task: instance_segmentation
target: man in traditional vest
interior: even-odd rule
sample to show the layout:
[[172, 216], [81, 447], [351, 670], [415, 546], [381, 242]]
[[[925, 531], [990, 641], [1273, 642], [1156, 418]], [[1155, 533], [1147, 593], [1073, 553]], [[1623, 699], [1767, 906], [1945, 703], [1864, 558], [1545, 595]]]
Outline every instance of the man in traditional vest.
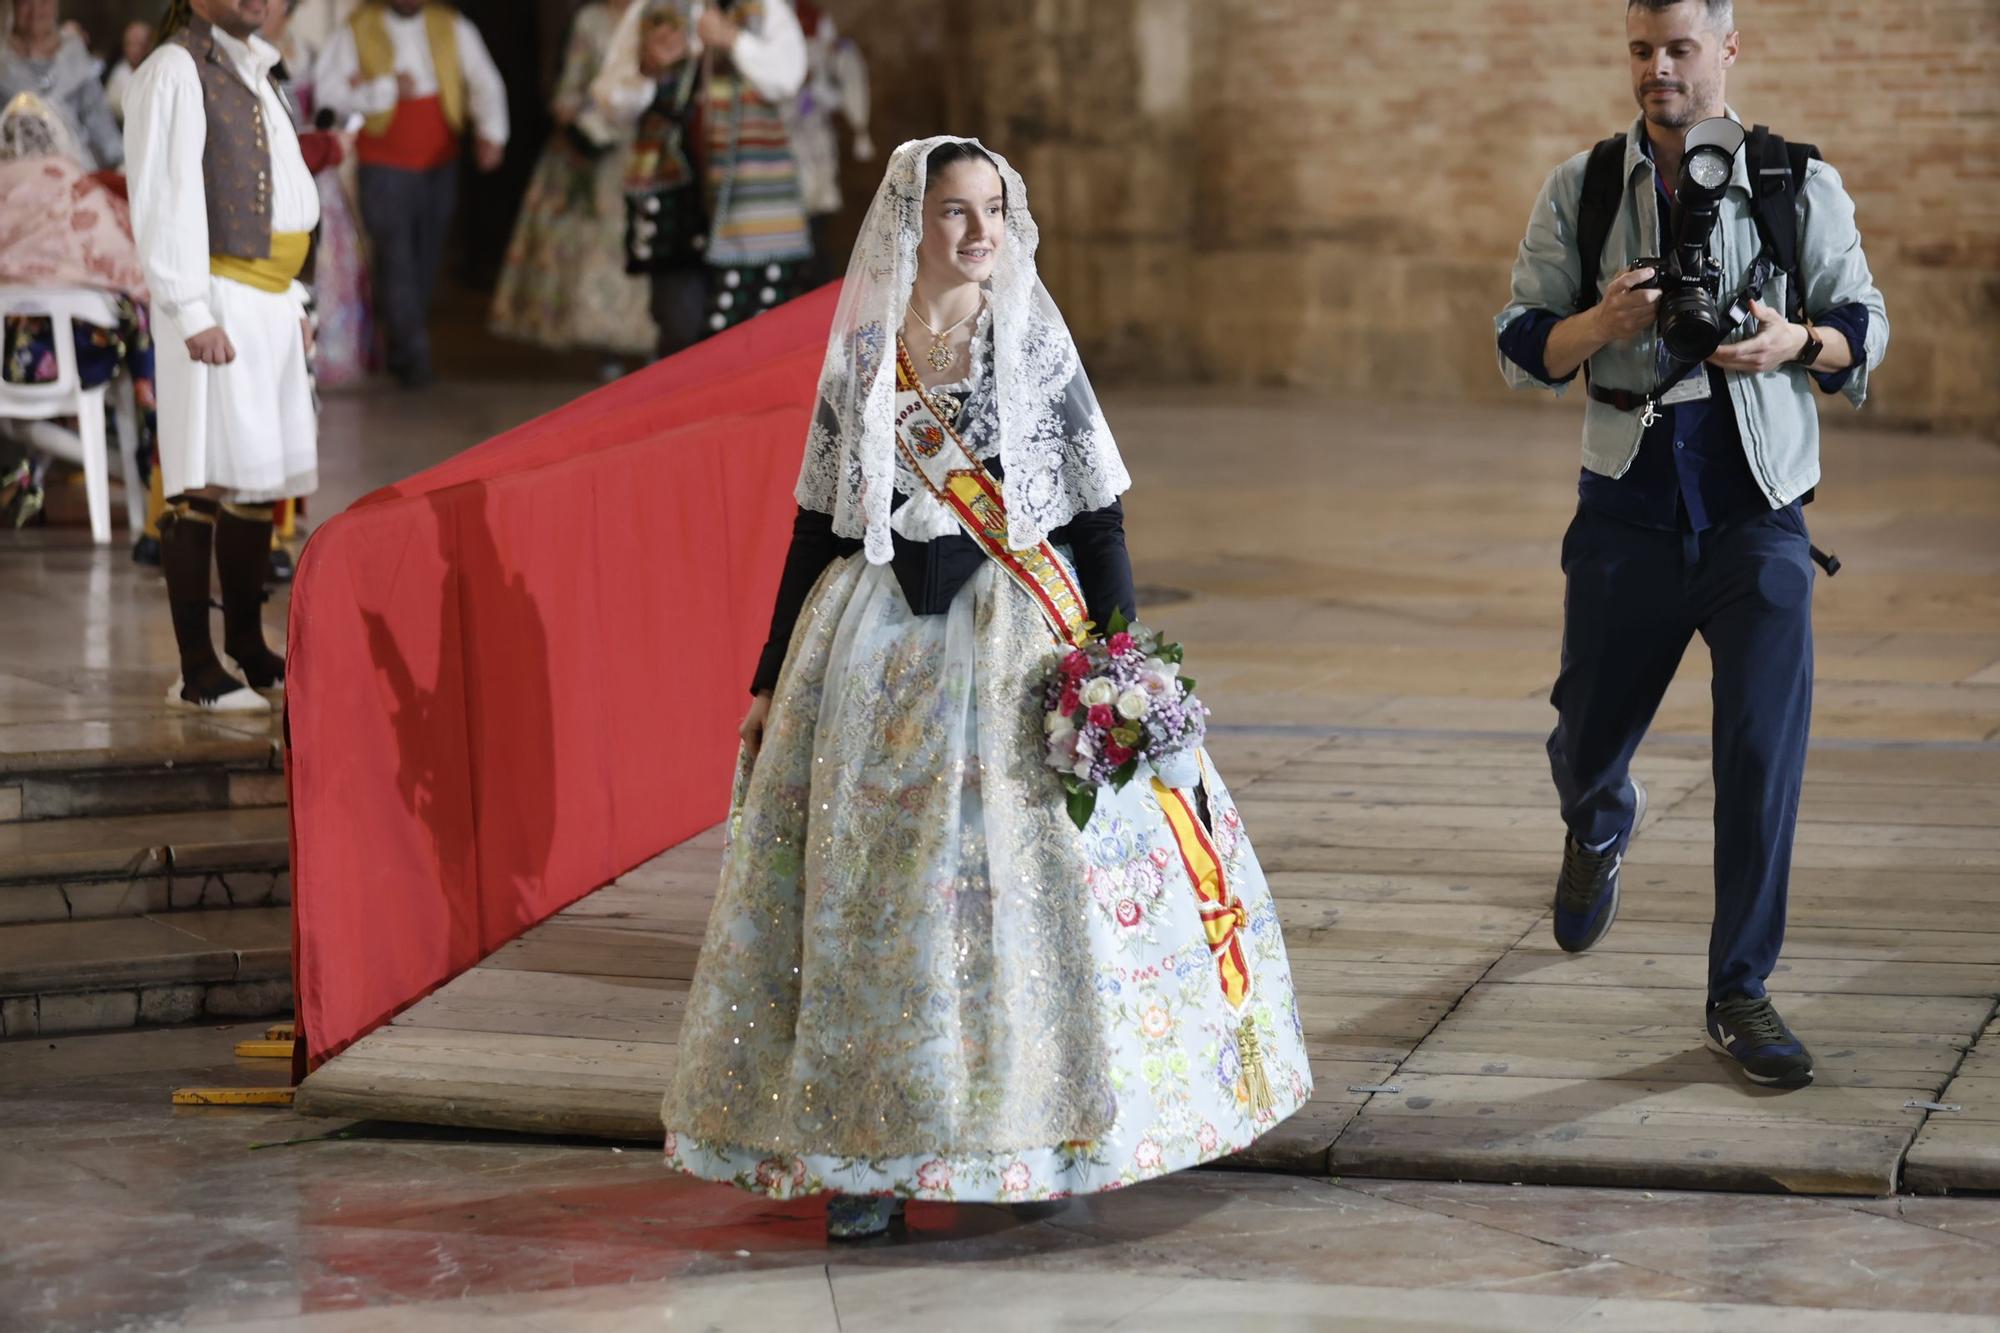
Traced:
[[[170, 705], [215, 711], [269, 712], [263, 692], [282, 690], [285, 663], [265, 642], [260, 613], [272, 531], [272, 501], [307, 495], [317, 486], [316, 420], [307, 360], [306, 291], [301, 284], [319, 215], [319, 193], [301, 154], [291, 108], [271, 75], [279, 54], [256, 33], [272, 0], [175, 0], [161, 26], [162, 42], [134, 74], [126, 99], [126, 167], [136, 244], [151, 289], [157, 350], [158, 442], [168, 512], [161, 521], [162, 560], [182, 674], [167, 696]], [[216, 657], [209, 624], [211, 555], [218, 571], [231, 671]]]
[[432, 378], [427, 320], [457, 194], [459, 148], [469, 123], [475, 136], [474, 159], [479, 171], [489, 172], [499, 167], [510, 128], [503, 80], [475, 26], [450, 6], [421, 0], [370, 0], [357, 8], [320, 57], [314, 81], [320, 103], [340, 114], [366, 117], [358, 143], [360, 203], [371, 241], [378, 316], [386, 332], [389, 369], [406, 388], [423, 388]]

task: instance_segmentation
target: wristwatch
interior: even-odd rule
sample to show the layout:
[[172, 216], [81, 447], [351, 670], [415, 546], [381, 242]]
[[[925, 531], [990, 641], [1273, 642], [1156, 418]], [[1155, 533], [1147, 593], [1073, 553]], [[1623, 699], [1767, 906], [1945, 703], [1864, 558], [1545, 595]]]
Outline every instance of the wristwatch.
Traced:
[[1822, 352], [1824, 344], [1814, 327], [1808, 322], [1803, 324], [1806, 341], [1799, 353], [1794, 357], [1792, 363], [1804, 367], [1812, 367]]

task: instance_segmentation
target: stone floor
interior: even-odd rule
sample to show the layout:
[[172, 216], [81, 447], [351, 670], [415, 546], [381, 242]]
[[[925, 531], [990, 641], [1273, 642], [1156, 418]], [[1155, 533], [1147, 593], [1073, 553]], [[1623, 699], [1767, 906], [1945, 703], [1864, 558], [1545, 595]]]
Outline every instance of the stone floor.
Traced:
[[172, 1109], [166, 1095], [176, 1085], [284, 1081], [277, 1062], [234, 1062], [231, 1044], [262, 1026], [77, 1037], [0, 1047], [0, 1121], [10, 1129], [0, 1164], [0, 1329], [564, 1330], [776, 1330], [1337, 1329], [1991, 1329], [2000, 1318], [2000, 1202], [1980, 1198], [1849, 1200], [1326, 1179], [1203, 1170], [1023, 1217], [995, 1207], [914, 1205], [905, 1238], [833, 1249], [823, 1238], [818, 1203], [781, 1204], [663, 1174], [649, 1148], [309, 1120], [284, 1109]]

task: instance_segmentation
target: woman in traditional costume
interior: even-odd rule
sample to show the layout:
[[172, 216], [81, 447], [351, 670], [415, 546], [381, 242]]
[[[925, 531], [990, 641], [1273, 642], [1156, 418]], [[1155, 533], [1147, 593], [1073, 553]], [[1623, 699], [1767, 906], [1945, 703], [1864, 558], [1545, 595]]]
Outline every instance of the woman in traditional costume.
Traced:
[[1040, 686], [1058, 650], [1085, 637], [1086, 620], [1136, 612], [1119, 497], [1130, 482], [1064, 323], [1036, 274], [1037, 231], [1020, 176], [974, 140], [938, 137], [899, 147], [864, 222], [835, 317], [800, 479], [794, 536], [744, 733], [745, 757], [719, 894], [693, 983], [663, 1116], [669, 1166], [779, 1198], [830, 1191], [830, 1235], [878, 1234], [910, 1198], [1013, 1204], [1117, 1188], [1239, 1151], [1309, 1099], [1311, 1080], [1276, 909], [1229, 793], [1204, 753], [1166, 784], [1145, 768], [1122, 790], [1106, 790], [1080, 833], [1047, 755]]
[[[77, 374], [84, 388], [104, 385], [122, 370], [132, 381], [144, 456], [151, 455], [154, 395], [154, 353], [148, 315], [148, 288], [134, 242], [127, 202], [98, 176], [87, 174], [81, 150], [60, 111], [33, 93], [20, 93], [0, 109], [0, 287], [95, 289], [111, 296], [117, 319], [110, 327], [79, 320], [72, 327]], [[83, 443], [75, 430], [53, 421], [0, 421], [0, 434], [27, 448], [29, 457], [0, 464], [0, 510], [18, 526], [33, 521], [42, 508], [42, 482], [51, 454], [81, 463]], [[0, 380], [26, 384], [55, 381], [59, 368], [53, 321], [48, 315], [10, 314], [0, 321]]]
[[60, 21], [59, 0], [0, 0], [0, 106], [24, 92], [36, 95], [60, 117], [76, 144], [78, 156], [88, 172], [119, 167], [124, 155], [118, 120], [114, 117], [100, 77], [100, 67], [79, 36]]
[[593, 113], [589, 89], [601, 71], [621, 15], [638, 0], [590, 0], [576, 12], [552, 109], [557, 128], [545, 148], [521, 207], [492, 304], [490, 330], [556, 351], [586, 349], [606, 354], [606, 377], [616, 377], [619, 358], [642, 360], [652, 352], [657, 337], [649, 309], [650, 290], [645, 278], [627, 273], [624, 248], [626, 222], [625, 181], [632, 154], [632, 129], [613, 125]]

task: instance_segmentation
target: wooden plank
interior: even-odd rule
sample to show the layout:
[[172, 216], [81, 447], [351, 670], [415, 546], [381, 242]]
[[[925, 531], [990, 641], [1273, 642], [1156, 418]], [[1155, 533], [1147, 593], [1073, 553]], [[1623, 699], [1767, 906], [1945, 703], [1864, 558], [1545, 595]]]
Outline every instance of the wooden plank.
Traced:
[[296, 1109], [311, 1115], [378, 1119], [527, 1132], [650, 1140], [661, 1134], [658, 1108], [670, 1075], [671, 1047], [575, 1037], [544, 1037], [391, 1026], [377, 1031], [317, 1069], [300, 1087]]
[[[1872, 960], [1803, 957], [1780, 962], [1769, 980], [1772, 991], [1788, 997], [1805, 992], [1882, 995], [1989, 996], [2000, 994], [2000, 964], [1901, 962], [1891, 968]], [[1571, 955], [1551, 946], [1534, 945], [1517, 948], [1495, 963], [1488, 978], [1491, 982], [1522, 985], [1657, 987], [1701, 992], [1706, 990], [1708, 963], [1705, 953], [1633, 953], [1610, 951]]]
[[[1737, 1085], [1741, 1077], [1722, 1059], [1703, 1045], [1691, 1025], [1674, 1031], [1635, 1036], [1619, 1033], [1581, 1033], [1567, 1027], [1494, 1026], [1447, 1022], [1415, 1051], [1398, 1072], [1450, 1075], [1521, 1076], [1542, 1078], [1696, 1082]], [[1959, 1054], [1951, 1045], [1908, 1045], [1877, 1036], [1878, 1045], [1849, 1041], [1827, 1043], [1814, 1033], [1816, 1084], [1905, 1087], [1936, 1090], [1949, 1078]]]
[[[1987, 867], [1999, 865], [2000, 823], [1988, 821], [1957, 827], [1918, 827], [1903, 823], [1883, 822], [1850, 821], [1801, 824], [1798, 834], [1798, 846], [1825, 849], [1851, 849], [1873, 853], [1926, 851], [1958, 854], [1966, 858], [1963, 864]], [[1652, 848], [1668, 843], [1714, 844], [1713, 820], [1705, 812], [1699, 817], [1673, 816], [1646, 823], [1639, 845]]]
[[1874, 1195], [1893, 1194], [1898, 1161], [1910, 1131], [1887, 1126], [1820, 1125], [1796, 1121], [1677, 1126], [1671, 1134], [1660, 1123], [1555, 1123], [1539, 1118], [1525, 1121], [1420, 1117], [1370, 1119], [1366, 1111], [1348, 1124], [1328, 1156], [1331, 1171], [1349, 1175], [1518, 1183]]
[[1916, 1192], [1939, 1194], [1955, 1192], [2000, 1191], [2000, 1135], [1991, 1124], [1965, 1123], [1935, 1116], [1924, 1127], [1905, 1159], [1903, 1182], [1906, 1188]]
[[1427, 1120], [1544, 1119], [1553, 1124], [1614, 1123], [1717, 1126], [1727, 1123], [1771, 1123], [1900, 1126], [1914, 1135], [1921, 1117], [1903, 1104], [1929, 1088], [1820, 1086], [1792, 1092], [1757, 1087], [1740, 1080], [1734, 1083], [1542, 1078], [1512, 1075], [1502, 1077], [1415, 1073], [1399, 1069], [1393, 1081], [1403, 1087], [1400, 1094], [1375, 1096], [1364, 1110], [1364, 1117], [1379, 1119], [1419, 1118]]
[[506, 945], [479, 966], [490, 968], [505, 968], [576, 975], [617, 976], [691, 980], [701, 938], [694, 935], [666, 936], [653, 933], [552, 920]]
[[1939, 1120], [1961, 1124], [1982, 1124], [1994, 1127], [1991, 1133], [2000, 1134], [2000, 1075], [1971, 1076], [1961, 1071], [1937, 1097], [1938, 1102], [1958, 1106], [1958, 1111], [1938, 1114]]
[[[1541, 1022], [1592, 1030], [1645, 1031], [1664, 1026], [1665, 1030], [1698, 1032], [1703, 1018], [1700, 996], [1657, 989], [1606, 986], [1570, 987], [1489, 984], [1476, 987], [1465, 996], [1453, 1016], [1455, 1021], [1479, 1020], [1492, 1023]], [[1786, 996], [1784, 1010], [1787, 1020], [1811, 1042], [1825, 1044], [1825, 1032], [1882, 1034], [1900, 1041], [1933, 1041], [1963, 1049], [1992, 1006], [1982, 997], [1926, 996], [1880, 996], [1821, 992]]]
[[464, 974], [394, 1019], [395, 1025], [555, 1037], [583, 1037], [661, 1044], [675, 1041], [685, 1008], [686, 984], [676, 979], [568, 974], [519, 969], [478, 967]]
[[1936, 1098], [1939, 1103], [1960, 1106], [1958, 1112], [1931, 1112], [1906, 1157], [1904, 1181], [1909, 1189], [1929, 1193], [2000, 1190], [2000, 1017], [1990, 1018], [1957, 1072]]
[[[2000, 958], [2000, 933], [1820, 925], [1795, 921], [1787, 927], [1784, 943], [1785, 959], [1847, 959], [1889, 963], [1945, 963], [1982, 964]], [[1616, 927], [1593, 951], [1627, 954], [1707, 954], [1709, 942], [1708, 921], [1663, 921], [1653, 917], [1634, 919], [1622, 909]]]
[[284, 1106], [293, 1104], [295, 1091], [292, 1087], [190, 1087], [173, 1090], [170, 1101], [175, 1106], [198, 1107], [247, 1106]]

